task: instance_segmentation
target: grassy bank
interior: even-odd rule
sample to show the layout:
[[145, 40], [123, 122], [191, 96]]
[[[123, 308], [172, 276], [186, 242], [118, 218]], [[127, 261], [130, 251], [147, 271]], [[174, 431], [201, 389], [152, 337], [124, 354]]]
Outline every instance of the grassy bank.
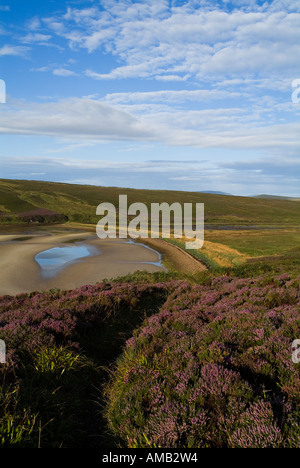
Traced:
[[5, 215], [14, 215], [20, 212], [26, 212], [40, 208], [54, 211], [66, 216], [70, 221], [82, 223], [96, 223], [100, 220], [96, 215], [96, 207], [103, 202], [108, 202], [118, 207], [120, 194], [128, 196], [128, 205], [136, 202], [145, 203], [150, 213], [151, 203], [159, 203], [166, 202], [170, 204], [175, 202], [184, 203], [205, 203], [205, 216], [207, 224], [256, 225], [268, 225], [291, 226], [299, 224], [299, 202], [291, 200], [267, 199], [227, 196], [194, 192], [186, 192], [155, 190], [139, 190], [111, 187], [101, 187], [36, 181], [12, 180], [0, 179], [0, 211]]
[[[247, 277], [256, 276], [263, 273], [279, 274], [286, 272], [293, 274], [299, 274], [300, 270], [300, 230], [295, 230], [284, 229], [269, 232], [271, 230], [243, 231], [239, 232], [233, 231], [211, 231], [209, 230], [205, 232], [205, 240], [203, 248], [198, 250], [187, 250], [187, 253], [197, 259], [206, 266], [209, 271], [215, 274], [224, 275], [231, 275], [239, 277]], [[165, 239], [165, 242], [175, 245], [185, 250], [185, 241], [176, 239]]]

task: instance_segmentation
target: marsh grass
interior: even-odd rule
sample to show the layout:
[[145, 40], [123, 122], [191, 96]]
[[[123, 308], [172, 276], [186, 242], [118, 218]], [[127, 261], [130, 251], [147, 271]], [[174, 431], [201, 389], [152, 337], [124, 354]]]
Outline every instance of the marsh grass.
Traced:
[[245, 258], [264, 257], [276, 255], [281, 255], [288, 251], [297, 247], [300, 245], [300, 228], [295, 229], [286, 227], [287, 228], [275, 229], [260, 229], [243, 231], [245, 230], [238, 231], [228, 230], [217, 231], [207, 230], [205, 236], [207, 241], [212, 244], [219, 243], [226, 247], [229, 249], [236, 249], [241, 256], [242, 254]]
[[[215, 275], [232, 275], [238, 277], [253, 277], [268, 273], [273, 274], [278, 274], [286, 272], [296, 275], [300, 273], [300, 230], [261, 231], [254, 232], [244, 231], [240, 233], [224, 231], [211, 233], [209, 230], [205, 237], [212, 240], [205, 240], [203, 248], [198, 250], [185, 250], [185, 239], [165, 239], [165, 241], [176, 245], [200, 261], [208, 268], [209, 272]], [[234, 234], [233, 238], [230, 234]], [[218, 239], [218, 243], [214, 242]]]
[[38, 418], [38, 413], [33, 414], [30, 409], [22, 406], [20, 407], [20, 388], [18, 384], [12, 384], [8, 385], [3, 382], [0, 386], [0, 403], [1, 407], [0, 426], [0, 446], [3, 448], [22, 447], [26, 447], [27, 445], [31, 445], [34, 434], [37, 430]]

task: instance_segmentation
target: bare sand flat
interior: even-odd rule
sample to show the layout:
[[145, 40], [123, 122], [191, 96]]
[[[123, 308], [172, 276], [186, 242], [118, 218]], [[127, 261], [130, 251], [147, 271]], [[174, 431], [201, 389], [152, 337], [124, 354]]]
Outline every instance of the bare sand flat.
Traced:
[[[86, 232], [60, 232], [29, 233], [27, 240], [24, 235], [19, 234], [13, 235], [0, 235], [0, 295], [13, 295], [37, 291], [43, 291], [55, 288], [66, 290], [72, 289], [87, 284], [94, 284], [104, 279], [110, 279], [140, 270], [152, 272], [163, 271], [164, 267], [153, 264], [159, 261], [159, 254], [139, 244], [131, 244], [125, 240], [113, 239], [102, 240]], [[84, 241], [85, 245], [94, 247], [95, 255], [83, 258], [65, 267], [53, 278], [43, 278], [41, 268], [34, 258], [40, 252], [56, 247], [70, 245], [65, 242]]]

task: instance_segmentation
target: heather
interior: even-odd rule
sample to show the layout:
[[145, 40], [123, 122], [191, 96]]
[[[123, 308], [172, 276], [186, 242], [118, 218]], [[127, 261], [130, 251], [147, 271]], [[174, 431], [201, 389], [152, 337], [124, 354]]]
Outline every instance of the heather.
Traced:
[[85, 286], [72, 291], [52, 291], [0, 297], [0, 338], [6, 342], [8, 364], [0, 365], [0, 447], [41, 448], [89, 448], [140, 447], [197, 448], [300, 447], [300, 390], [299, 366], [292, 362], [292, 342], [300, 337], [300, 278], [286, 274], [243, 278], [224, 276], [215, 277], [207, 272], [194, 276], [159, 273], [153, 275], [142, 272], [112, 281]]
[[105, 424], [102, 415], [104, 405], [101, 390], [107, 375], [106, 368], [120, 353], [125, 341], [131, 336], [133, 330], [147, 316], [156, 312], [174, 286], [173, 282], [165, 283], [137, 282], [133, 280], [129, 283], [117, 281], [113, 283], [104, 282], [94, 286], [89, 285], [67, 292], [55, 291], [0, 297], [0, 339], [5, 340], [7, 352], [7, 364], [0, 364], [0, 447], [44, 448], [71, 447], [98, 447], [102, 445], [112, 444], [112, 438], [106, 439]]
[[127, 447], [242, 448], [300, 448], [300, 367], [292, 362], [292, 341], [300, 338], [300, 277], [292, 278], [287, 274], [272, 277], [244, 278], [227, 277], [209, 278], [200, 284], [183, 281], [179, 282], [157, 314], [147, 318], [128, 341], [123, 355], [119, 358], [112, 377], [106, 388], [107, 406], [106, 414], [111, 430], [119, 439], [120, 444]]

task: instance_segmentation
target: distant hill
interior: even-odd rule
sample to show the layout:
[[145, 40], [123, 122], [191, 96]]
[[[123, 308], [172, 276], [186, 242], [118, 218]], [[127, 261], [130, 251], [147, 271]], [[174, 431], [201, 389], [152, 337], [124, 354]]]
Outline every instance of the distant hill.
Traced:
[[232, 196], [234, 195], [225, 192], [219, 191], [200, 191], [197, 193], [205, 193], [210, 194], [221, 195], [228, 196]]
[[289, 197], [274, 195], [262, 194], [254, 197], [255, 198], [272, 199], [287, 200], [300, 201], [300, 198], [293, 197]]
[[127, 195], [129, 205], [135, 202], [145, 203], [150, 211], [152, 203], [205, 203], [205, 219], [207, 224], [241, 225], [299, 225], [299, 205], [293, 200], [274, 198], [241, 197], [222, 194], [199, 192], [186, 192], [162, 190], [139, 190], [126, 188], [106, 187], [37, 181], [21, 180], [10, 180], [0, 179], [0, 223], [7, 222], [7, 217], [14, 223], [21, 213], [40, 214], [45, 213], [44, 209], [59, 217], [61, 223], [67, 219], [72, 222], [96, 224], [100, 218], [96, 214], [96, 207], [103, 202], [109, 202], [118, 208], [119, 200], [119, 195]]

